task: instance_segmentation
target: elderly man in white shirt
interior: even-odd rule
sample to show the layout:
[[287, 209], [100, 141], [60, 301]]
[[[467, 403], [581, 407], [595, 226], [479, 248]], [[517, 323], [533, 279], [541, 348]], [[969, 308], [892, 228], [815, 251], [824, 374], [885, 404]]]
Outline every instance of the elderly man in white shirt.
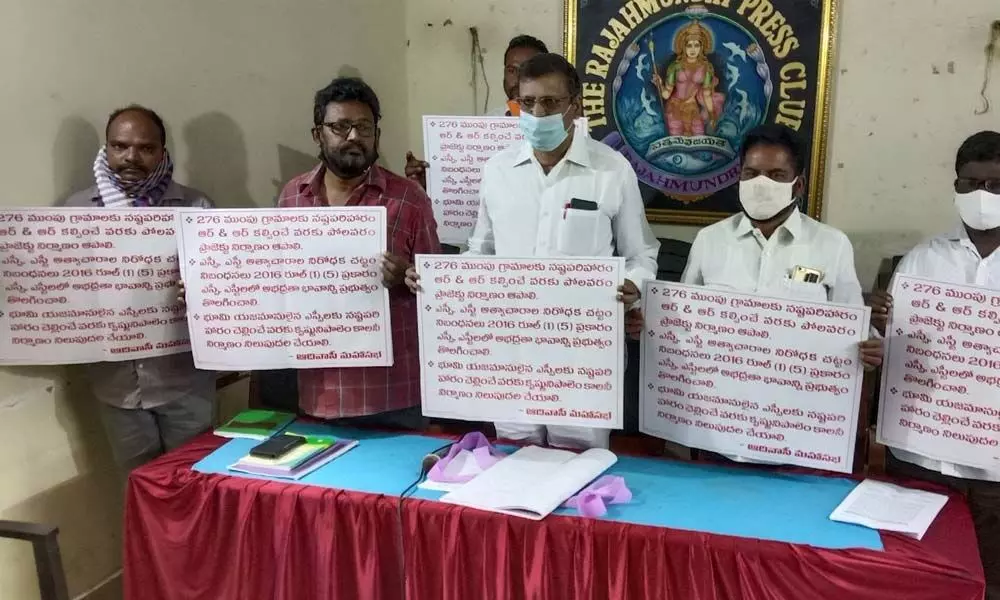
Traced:
[[[792, 130], [783, 125], [761, 125], [747, 133], [740, 148], [742, 166], [739, 190], [742, 212], [701, 230], [694, 241], [682, 279], [683, 283], [793, 299], [863, 305], [862, 292], [855, 269], [852, 245], [845, 234], [800, 212], [798, 199], [803, 198], [805, 154], [800, 141]], [[882, 360], [882, 341], [876, 339], [862, 342], [859, 350], [861, 359], [869, 369], [880, 365]], [[684, 456], [684, 449], [668, 444], [668, 452]], [[751, 462], [741, 457], [731, 456], [736, 461]]]
[[[619, 291], [619, 299], [630, 307], [639, 299], [639, 287], [645, 279], [655, 279], [659, 243], [648, 225], [635, 173], [626, 159], [609, 147], [581, 133], [572, 123], [581, 110], [581, 82], [575, 69], [564, 57], [554, 54], [538, 54], [522, 64], [519, 71], [520, 124], [526, 140], [493, 157], [484, 166], [477, 223], [469, 241], [468, 254], [519, 257], [588, 256], [592, 257], [623, 256], [626, 260], [626, 279]], [[566, 447], [608, 447], [610, 430], [578, 427], [549, 427], [510, 423], [496, 423], [498, 437], [534, 443], [545, 443], [546, 434], [550, 445]], [[637, 335], [641, 327], [641, 316], [633, 309], [626, 327], [630, 335]]]
[[[896, 273], [921, 277], [946, 282], [1000, 290], [1000, 190], [1000, 132], [984, 131], [969, 138], [960, 148], [957, 155], [954, 205], [961, 221], [951, 233], [938, 236], [917, 246], [906, 255], [896, 269]], [[890, 447], [887, 472], [896, 476], [935, 481], [964, 492], [967, 496], [976, 529], [987, 582], [987, 598], [1000, 600], [1000, 470], [989, 470], [935, 460], [912, 452]], [[877, 292], [872, 299], [873, 323], [883, 334], [892, 304], [892, 297], [884, 292]]]

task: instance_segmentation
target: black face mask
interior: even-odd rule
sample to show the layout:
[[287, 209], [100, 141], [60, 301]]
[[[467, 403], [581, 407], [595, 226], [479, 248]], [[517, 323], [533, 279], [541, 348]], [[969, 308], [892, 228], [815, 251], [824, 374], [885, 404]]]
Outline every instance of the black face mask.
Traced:
[[322, 146], [319, 158], [330, 172], [342, 179], [353, 179], [359, 177], [368, 171], [378, 158], [378, 153], [376, 149], [369, 150], [360, 144], [353, 142], [346, 142], [333, 152]]

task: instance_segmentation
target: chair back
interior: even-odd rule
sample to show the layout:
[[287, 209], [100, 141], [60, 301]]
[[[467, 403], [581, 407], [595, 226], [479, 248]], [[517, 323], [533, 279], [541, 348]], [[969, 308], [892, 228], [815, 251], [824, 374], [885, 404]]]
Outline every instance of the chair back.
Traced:
[[0, 520], [0, 538], [16, 539], [30, 542], [33, 548], [41, 600], [68, 600], [69, 596], [58, 543], [58, 528], [53, 526], [13, 521], [6, 521]]

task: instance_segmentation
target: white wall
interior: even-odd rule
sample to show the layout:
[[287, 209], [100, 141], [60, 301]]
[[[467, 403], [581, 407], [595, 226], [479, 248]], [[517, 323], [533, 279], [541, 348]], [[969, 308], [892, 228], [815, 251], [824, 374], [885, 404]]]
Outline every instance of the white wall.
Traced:
[[[1000, 129], [1000, 58], [993, 76], [994, 111], [984, 116], [975, 116], [985, 63], [984, 50], [991, 21], [1000, 18], [1000, 4], [995, 0], [840, 0], [841, 13], [824, 220], [848, 233], [855, 245], [860, 279], [866, 289], [873, 281], [881, 258], [904, 251], [925, 236], [952, 222], [951, 196], [954, 156], [959, 144], [967, 135], [986, 128]], [[410, 145], [421, 146], [420, 115], [445, 113], [468, 114], [472, 112], [469, 27], [478, 26], [486, 52], [486, 69], [499, 107], [503, 52], [507, 41], [516, 33], [532, 33], [561, 52], [563, 8], [560, 0], [509, 0], [505, 2], [462, 2], [455, 0], [411, 0], [407, 2], [408, 63], [410, 67]], [[658, 236], [692, 240], [697, 228], [679, 226], [655, 226]]]
[[[92, 184], [91, 163], [102, 137], [106, 114], [121, 105], [139, 101], [159, 111], [167, 122], [179, 180], [200, 187], [223, 206], [270, 205], [282, 181], [314, 165], [315, 150], [310, 138], [313, 92], [339, 74], [360, 74], [370, 81], [384, 102], [383, 149], [391, 166], [401, 168], [406, 146], [407, 104], [403, 0], [174, 0], [170, 2], [103, 0], [8, 0], [0, 3], [0, 68], [5, 80], [0, 89], [0, 179], [3, 183], [0, 206], [48, 205], [72, 191]], [[51, 522], [60, 525], [63, 557], [73, 595], [85, 591], [120, 567], [120, 491], [93, 402], [66, 369], [0, 369], [0, 517]], [[0, 600], [23, 600], [37, 597], [32, 556], [27, 545], [0, 540]]]
[[992, 78], [993, 111], [977, 117], [986, 59], [985, 50], [992, 21], [1000, 19], [1000, 3], [995, 0], [844, 0], [832, 121], [825, 220], [848, 233], [854, 243], [862, 285], [868, 286], [873, 280], [879, 258], [904, 252], [925, 237], [955, 227], [959, 222], [952, 205], [955, 155], [962, 140], [983, 129], [1000, 130], [1000, 55], [996, 58]]

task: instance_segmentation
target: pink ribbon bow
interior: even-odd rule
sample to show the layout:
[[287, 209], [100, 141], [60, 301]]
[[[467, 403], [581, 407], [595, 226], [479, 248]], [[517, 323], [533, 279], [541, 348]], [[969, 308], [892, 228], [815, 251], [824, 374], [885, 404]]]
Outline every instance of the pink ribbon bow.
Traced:
[[607, 512], [607, 504], [622, 504], [630, 502], [633, 495], [626, 485], [623, 477], [619, 476], [606, 475], [597, 479], [574, 496], [568, 499], [563, 506], [577, 509], [581, 516], [592, 518], [604, 516]]
[[451, 483], [465, 483], [474, 478], [479, 473], [465, 474], [448, 472], [447, 468], [450, 463], [464, 451], [471, 452], [474, 459], [481, 472], [491, 467], [506, 455], [495, 449], [481, 432], [470, 432], [450, 447], [447, 455], [440, 459], [428, 472], [427, 478], [433, 481]]

